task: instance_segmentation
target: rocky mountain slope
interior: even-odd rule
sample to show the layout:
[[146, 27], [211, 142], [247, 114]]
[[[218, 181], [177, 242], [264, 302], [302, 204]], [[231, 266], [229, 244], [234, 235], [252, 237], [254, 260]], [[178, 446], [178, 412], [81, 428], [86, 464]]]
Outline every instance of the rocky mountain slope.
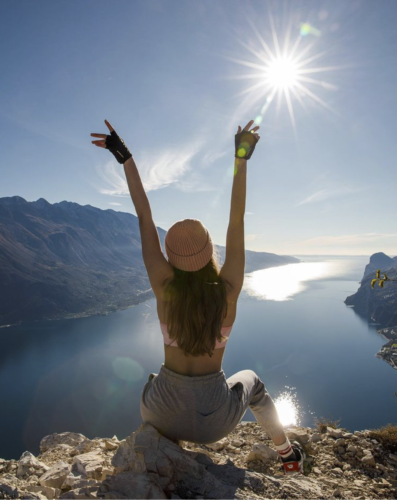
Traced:
[[[83, 206], [67, 201], [51, 204], [42, 198], [34, 202], [28, 202], [21, 196], [0, 198], [0, 326], [43, 319], [69, 318], [107, 313], [128, 307], [154, 297], [143, 261], [138, 218], [132, 214], [108, 210], [103, 210], [87, 205]], [[262, 252], [254, 252], [246, 250], [246, 272], [264, 268], [298, 262], [299, 259]], [[224, 261], [225, 247], [215, 245], [221, 265]], [[166, 231], [158, 227], [159, 238], [165, 255], [164, 239]]]
[[[397, 263], [396, 258], [391, 259], [384, 254], [379, 253], [371, 256], [370, 262], [366, 267], [360, 286], [356, 293], [350, 296], [345, 299], [345, 304], [354, 307], [354, 311], [369, 321], [374, 321], [378, 323], [383, 327], [390, 327], [397, 326], [397, 282], [385, 282], [383, 288], [375, 284], [374, 288], [371, 288], [371, 280], [375, 278], [375, 273], [377, 269], [381, 269], [381, 275], [385, 271], [390, 279], [397, 279]], [[389, 266], [381, 266], [377, 267], [379, 264], [387, 262]]]
[[81, 434], [68, 432], [46, 436], [40, 441], [40, 454], [36, 457], [26, 450], [18, 460], [0, 460], [0, 498], [23, 498], [52, 499], [59, 498], [154, 499], [220, 499], [304, 498], [308, 499], [333, 498], [360, 499], [397, 498], [397, 456], [371, 436], [371, 431], [367, 430], [351, 433], [328, 427], [321, 433], [310, 428], [293, 427], [285, 430], [290, 440], [297, 439], [306, 451], [304, 474], [283, 476], [281, 462], [273, 445], [257, 423], [243, 421], [225, 438], [215, 443], [202, 445], [185, 442], [175, 443], [162, 436], [150, 424], [144, 423], [126, 439], [119, 441], [117, 437], [88, 439]]
[[379, 252], [374, 254], [370, 257], [370, 261], [367, 265], [365, 269], [363, 279], [369, 275], [373, 275], [374, 278], [376, 273], [377, 269], [381, 269], [382, 271], [395, 267], [397, 270], [397, 256], [393, 258], [388, 256], [382, 252]]
[[388, 342], [383, 346], [377, 354], [378, 357], [384, 360], [394, 368], [397, 369], [397, 281], [384, 282], [383, 288], [376, 283], [373, 289], [370, 281], [376, 277], [376, 270], [381, 269], [381, 278], [385, 272], [390, 279], [397, 279], [397, 257], [391, 258], [381, 252], [371, 255], [369, 264], [365, 267], [364, 276], [357, 292], [345, 299], [345, 304], [349, 306], [354, 307], [354, 311], [368, 321], [375, 321], [383, 328], [377, 329], [377, 333], [384, 337]]

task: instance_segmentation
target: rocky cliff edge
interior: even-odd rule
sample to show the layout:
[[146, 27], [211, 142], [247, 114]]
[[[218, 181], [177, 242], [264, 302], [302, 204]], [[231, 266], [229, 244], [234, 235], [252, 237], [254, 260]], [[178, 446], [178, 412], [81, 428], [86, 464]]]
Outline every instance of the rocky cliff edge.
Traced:
[[243, 421], [226, 438], [209, 445], [198, 445], [187, 442], [174, 443], [161, 435], [150, 424], [144, 423], [126, 439], [119, 441], [117, 437], [88, 439], [82, 434], [69, 432], [50, 434], [40, 441], [40, 454], [36, 457], [26, 450], [18, 460], [0, 460], [0, 499], [20, 498], [53, 499], [57, 498], [152, 499], [206, 498], [211, 499], [316, 498], [355, 498], [360, 499], [397, 498], [397, 455], [373, 437], [372, 430], [350, 432], [329, 427], [320, 432], [312, 428], [292, 427], [285, 429], [289, 438], [298, 440], [306, 450], [305, 473], [287, 477], [282, 473], [280, 460], [273, 445], [257, 423]]

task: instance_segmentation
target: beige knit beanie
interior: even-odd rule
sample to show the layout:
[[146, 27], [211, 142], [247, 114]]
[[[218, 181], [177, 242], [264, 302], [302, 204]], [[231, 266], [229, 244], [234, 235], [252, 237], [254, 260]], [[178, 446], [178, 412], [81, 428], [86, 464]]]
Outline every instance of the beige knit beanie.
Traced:
[[171, 226], [166, 234], [165, 241], [165, 247], [169, 262], [176, 268], [186, 271], [196, 271], [204, 267], [210, 261], [213, 254], [213, 246], [211, 238], [208, 231], [199, 219], [185, 219], [176, 222]]

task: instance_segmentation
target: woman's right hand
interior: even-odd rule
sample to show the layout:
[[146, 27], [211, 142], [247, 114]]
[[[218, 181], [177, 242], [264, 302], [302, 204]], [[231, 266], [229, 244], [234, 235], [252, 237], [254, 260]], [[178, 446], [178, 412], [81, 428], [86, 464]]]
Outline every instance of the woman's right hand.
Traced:
[[[255, 120], [250, 120], [246, 126], [245, 125], [244, 130], [249, 131], [252, 133], [256, 130], [260, 128], [260, 126], [258, 126], [254, 127], [251, 131], [249, 129], [251, 125], [254, 121]], [[241, 131], [241, 127], [239, 124], [237, 133], [240, 133]], [[259, 140], [260, 136], [258, 134], [254, 133], [254, 134]]]
[[[238, 130], [235, 136], [235, 158], [246, 159], [250, 158], [255, 148], [256, 144], [260, 138], [259, 134], [254, 132], [260, 128], [260, 126], [256, 126], [250, 130], [254, 120], [251, 120], [247, 123], [242, 132], [240, 124], [238, 127]], [[255, 139], [252, 138], [253, 135]], [[249, 132], [249, 134], [246, 133]]]

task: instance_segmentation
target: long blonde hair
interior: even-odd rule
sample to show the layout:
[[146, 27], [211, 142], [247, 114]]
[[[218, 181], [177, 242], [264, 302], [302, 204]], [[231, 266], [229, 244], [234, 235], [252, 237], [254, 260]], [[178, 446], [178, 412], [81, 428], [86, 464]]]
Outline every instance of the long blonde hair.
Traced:
[[214, 253], [207, 265], [199, 270], [191, 272], [181, 270], [173, 266], [174, 276], [164, 288], [164, 302], [167, 312], [167, 329], [171, 340], [175, 339], [179, 347], [184, 350], [185, 356], [190, 355], [196, 357], [208, 353], [211, 358], [217, 341], [222, 342], [226, 338], [221, 334], [222, 322], [226, 318], [228, 309], [226, 284], [231, 284], [219, 275], [218, 257]]

